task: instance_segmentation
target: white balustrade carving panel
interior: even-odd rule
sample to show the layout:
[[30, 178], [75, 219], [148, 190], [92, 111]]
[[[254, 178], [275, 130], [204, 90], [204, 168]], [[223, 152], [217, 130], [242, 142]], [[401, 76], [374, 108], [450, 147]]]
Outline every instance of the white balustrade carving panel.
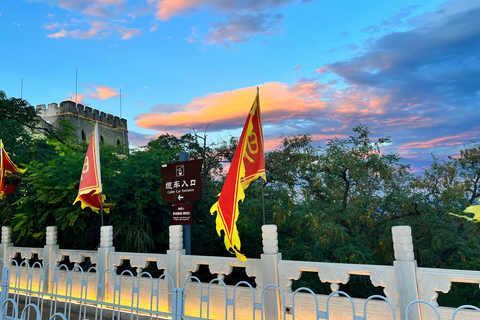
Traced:
[[181, 257], [180, 262], [180, 282], [183, 286], [184, 281], [190, 276], [197, 271], [200, 265], [207, 265], [211, 274], [216, 274], [219, 279], [223, 279], [233, 271], [233, 267], [242, 267], [246, 269], [245, 271], [248, 277], [255, 277], [256, 284], [261, 287], [263, 285], [262, 280], [261, 268], [262, 268], [260, 259], [249, 258], [248, 261], [241, 261], [235, 258], [200, 256], [185, 256], [187, 255]]

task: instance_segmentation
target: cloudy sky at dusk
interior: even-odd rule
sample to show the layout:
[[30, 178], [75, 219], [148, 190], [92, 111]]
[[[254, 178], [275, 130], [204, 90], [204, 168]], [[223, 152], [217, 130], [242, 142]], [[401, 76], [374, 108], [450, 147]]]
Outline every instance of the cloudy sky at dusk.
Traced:
[[0, 7], [0, 25], [2, 45], [0, 52], [0, 88], [9, 96], [20, 97], [23, 78], [23, 98], [35, 105], [75, 99], [75, 70], [78, 70], [78, 102], [111, 114], [119, 115], [121, 89], [121, 115], [128, 120], [130, 144], [138, 146], [163, 133], [182, 134], [207, 128], [211, 141], [238, 135], [259, 86], [266, 148], [277, 147], [280, 135], [311, 133], [316, 145], [324, 145], [327, 139], [348, 137], [357, 124], [368, 125], [374, 138], [392, 136], [392, 144], [387, 147], [388, 152], [397, 152], [417, 170], [428, 165], [432, 154], [440, 158], [455, 154], [472, 140], [480, 142], [480, 2], [476, 0], [441, 1], [433, 0], [367, 0], [112, 0], [22, 0], [4, 2]]

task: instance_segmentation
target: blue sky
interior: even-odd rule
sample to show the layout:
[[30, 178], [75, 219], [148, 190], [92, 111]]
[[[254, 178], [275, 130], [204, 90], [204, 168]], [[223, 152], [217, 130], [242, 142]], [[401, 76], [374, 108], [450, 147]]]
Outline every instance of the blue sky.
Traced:
[[35, 105], [75, 99], [75, 70], [78, 70], [78, 101], [105, 112], [119, 115], [121, 89], [122, 116], [128, 120], [130, 142], [137, 147], [163, 133], [182, 134], [207, 128], [210, 142], [238, 135], [259, 86], [266, 146], [269, 150], [278, 145], [280, 135], [310, 133], [316, 145], [324, 145], [327, 139], [335, 137], [344, 138], [352, 133], [352, 128], [360, 123], [368, 126], [375, 137], [392, 136], [392, 144], [386, 147], [388, 152], [397, 152], [417, 170], [430, 164], [432, 153], [441, 158], [452, 155], [479, 138], [480, 64], [480, 4], [477, 0], [443, 1], [389, 1], [327, 0], [315, 1], [271, 0], [134, 0], [24, 0], [3, 2], [0, 8], [0, 24], [2, 47], [0, 51], [0, 88], [9, 96], [19, 97], [23, 78], [23, 98]]

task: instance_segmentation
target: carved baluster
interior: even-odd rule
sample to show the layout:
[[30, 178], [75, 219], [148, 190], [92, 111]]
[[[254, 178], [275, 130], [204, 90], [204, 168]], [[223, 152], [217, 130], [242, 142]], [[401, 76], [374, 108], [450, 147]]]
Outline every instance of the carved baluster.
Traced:
[[102, 226], [101, 228], [101, 232], [100, 247], [103, 248], [112, 247], [113, 245], [113, 226]]
[[97, 268], [101, 278], [101, 282], [105, 285], [102, 288], [104, 292], [101, 292], [100, 286], [97, 291], [97, 295], [101, 296], [105, 293], [105, 299], [107, 300], [110, 298], [107, 296], [113, 292], [113, 276], [111, 272], [108, 272], [107, 277], [104, 277], [106, 270], [110, 267], [109, 262], [109, 257], [110, 253], [114, 253], [115, 249], [113, 246], [113, 226], [102, 226], [100, 232], [101, 237], [100, 240], [100, 246], [98, 249], [98, 259]]
[[46, 245], [49, 246], [53, 246], [57, 245], [57, 227], [55, 226], [48, 226], [46, 229]]
[[262, 227], [262, 236], [263, 250], [265, 254], [277, 254], [278, 252], [277, 226], [275, 225], [265, 225], [263, 226]]
[[[419, 299], [417, 284], [416, 270], [417, 266], [414, 259], [411, 229], [409, 226], [396, 226], [392, 228], [395, 257], [394, 265], [396, 282], [398, 294], [398, 303], [401, 319], [405, 319], [405, 310], [409, 303]], [[421, 319], [419, 304], [411, 308], [413, 317], [411, 319]]]
[[[269, 284], [279, 285], [278, 263], [281, 259], [281, 253], [278, 253], [277, 226], [275, 225], [263, 225], [262, 228], [263, 248], [264, 254], [261, 255], [262, 265], [262, 276], [263, 288]], [[265, 304], [266, 320], [279, 319], [281, 313], [280, 306], [281, 306], [279, 293], [275, 291], [270, 291], [265, 293]]]
[[4, 226], [2, 228], [2, 235], [1, 242], [2, 244], [6, 244], [11, 243], [11, 238], [10, 240], [11, 235], [11, 231], [10, 227]]
[[183, 229], [181, 225], [173, 225], [169, 227], [169, 246], [170, 250], [182, 250], [183, 248]]
[[166, 273], [170, 275], [174, 280], [174, 285], [178, 288], [181, 282], [180, 277], [185, 275], [180, 275], [180, 256], [185, 254], [185, 250], [183, 246], [183, 227], [180, 225], [171, 225], [169, 228], [169, 249], [167, 252], [167, 266]]
[[48, 226], [46, 229], [46, 241], [43, 252], [42, 257], [43, 255], [43, 266], [45, 269], [45, 279], [43, 289], [46, 293], [51, 287], [53, 278], [54, 269], [58, 267], [58, 261], [56, 261], [54, 252], [58, 251], [59, 247], [57, 240], [57, 226]]

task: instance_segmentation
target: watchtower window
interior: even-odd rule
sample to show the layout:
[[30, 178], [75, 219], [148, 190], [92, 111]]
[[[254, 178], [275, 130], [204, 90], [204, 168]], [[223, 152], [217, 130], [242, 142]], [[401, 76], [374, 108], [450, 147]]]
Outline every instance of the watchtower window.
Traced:
[[100, 137], [100, 140], [103, 144], [104, 142], [104, 138], [102, 134]]
[[86, 135], [84, 130], [82, 130], [81, 133], [82, 141], [86, 141]]
[[118, 138], [117, 140], [117, 146], [121, 145], [120, 144], [120, 140]]

